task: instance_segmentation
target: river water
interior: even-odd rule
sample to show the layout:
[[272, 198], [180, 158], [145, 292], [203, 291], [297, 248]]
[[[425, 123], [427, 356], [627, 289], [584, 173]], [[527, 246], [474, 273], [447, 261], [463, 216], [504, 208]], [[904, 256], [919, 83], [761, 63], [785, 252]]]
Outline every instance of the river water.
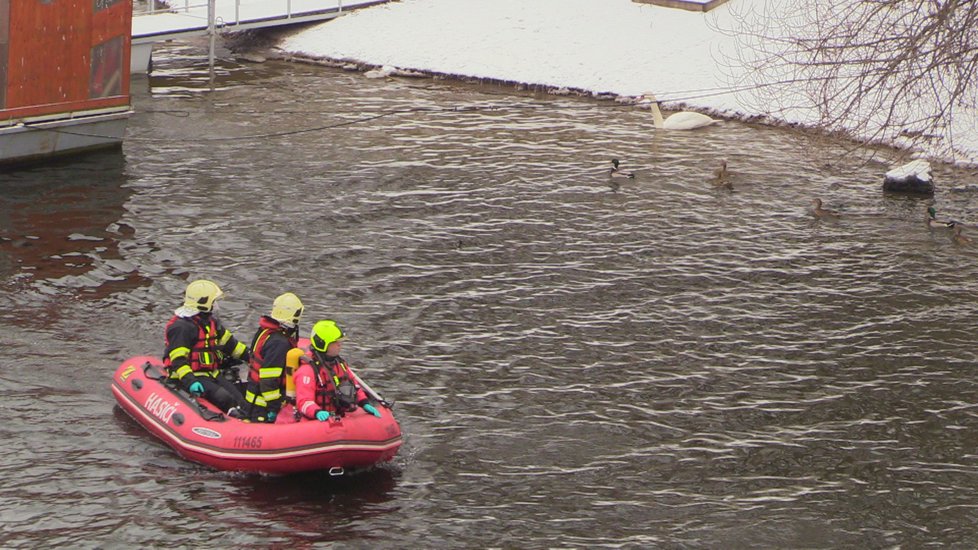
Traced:
[[[845, 152], [842, 145], [787, 130], [728, 122], [697, 132], [655, 132], [647, 112], [605, 101], [515, 91], [504, 87], [424, 79], [371, 80], [358, 73], [279, 62], [221, 65], [212, 94], [199, 47], [175, 45], [157, 53], [154, 76], [133, 80], [134, 114], [124, 151], [0, 174], [0, 320], [3, 354], [0, 388], [4, 458], [0, 465], [0, 531], [4, 547], [518, 547], [812, 548], [978, 545], [975, 352], [976, 251], [924, 225], [925, 209], [933, 204], [942, 216], [977, 222], [975, 174], [936, 166], [939, 192], [931, 199], [882, 195], [880, 178], [887, 166]], [[225, 289], [221, 315], [229, 328], [248, 339], [276, 294], [293, 290], [308, 304], [304, 330], [318, 317], [335, 317], [351, 336], [344, 353], [371, 385], [394, 400], [406, 441], [392, 464], [343, 479], [318, 474], [273, 478], [215, 472], [182, 460], [117, 409], [109, 388], [111, 375], [124, 357], [161, 352], [162, 329], [189, 278], [213, 278]], [[719, 159], [728, 159], [735, 190], [715, 191], [707, 181]], [[814, 219], [807, 207], [816, 195], [843, 214], [838, 221]], [[638, 177], [612, 186], [606, 171], [614, 157]]]

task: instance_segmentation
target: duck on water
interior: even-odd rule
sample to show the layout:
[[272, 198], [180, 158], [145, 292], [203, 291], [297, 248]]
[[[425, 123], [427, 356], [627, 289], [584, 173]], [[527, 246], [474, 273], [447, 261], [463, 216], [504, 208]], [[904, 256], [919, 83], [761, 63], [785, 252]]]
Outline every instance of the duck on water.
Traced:
[[812, 200], [812, 212], [815, 217], [821, 219], [835, 219], [839, 218], [839, 213], [833, 210], [823, 208], [823, 204], [821, 198], [816, 198]]
[[610, 177], [614, 178], [635, 179], [635, 174], [631, 172], [627, 172], [620, 169], [619, 164], [620, 164], [618, 159], [612, 159], [612, 166], [610, 170]]
[[729, 178], [729, 173], [727, 167], [727, 160], [721, 160], [720, 165], [714, 170], [711, 182], [714, 188], [720, 189], [733, 190], [733, 185]]
[[936, 216], [936, 209], [932, 206], [927, 209], [928, 214], [926, 219], [928, 227], [934, 229], [954, 229], [957, 224], [957, 222], [950, 220], [939, 220]]

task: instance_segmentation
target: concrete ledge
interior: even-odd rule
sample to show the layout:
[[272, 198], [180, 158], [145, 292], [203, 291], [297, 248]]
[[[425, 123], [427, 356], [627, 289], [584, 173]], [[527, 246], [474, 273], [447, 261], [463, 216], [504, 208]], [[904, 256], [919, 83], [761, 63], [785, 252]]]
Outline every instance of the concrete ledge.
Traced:
[[636, 3], [640, 3], [651, 4], [664, 7], [682, 9], [690, 11], [694, 11], [707, 12], [727, 2], [729, 0], [631, 0]]

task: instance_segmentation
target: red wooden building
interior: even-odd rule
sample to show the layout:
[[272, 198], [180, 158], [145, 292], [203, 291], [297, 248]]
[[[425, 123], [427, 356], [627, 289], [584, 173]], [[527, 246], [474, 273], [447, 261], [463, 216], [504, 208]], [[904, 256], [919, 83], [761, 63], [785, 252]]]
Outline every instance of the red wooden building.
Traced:
[[53, 155], [121, 145], [129, 110], [129, 83], [132, 0], [0, 0], [0, 163], [44, 158]]

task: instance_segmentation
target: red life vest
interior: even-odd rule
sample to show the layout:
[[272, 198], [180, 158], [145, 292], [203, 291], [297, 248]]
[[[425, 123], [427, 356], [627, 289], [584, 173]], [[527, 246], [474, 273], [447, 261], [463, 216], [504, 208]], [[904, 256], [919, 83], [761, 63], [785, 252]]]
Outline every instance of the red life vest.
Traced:
[[[167, 331], [172, 324], [181, 320], [192, 322], [197, 328], [198, 332], [196, 341], [192, 347], [189, 359], [189, 366], [193, 372], [217, 370], [218, 364], [218, 337], [216, 323], [212, 317], [208, 316], [206, 324], [201, 322], [201, 315], [195, 315], [187, 319], [175, 315], [168, 323], [166, 327]], [[165, 367], [169, 368], [171, 361], [168, 356], [163, 358]]]
[[345, 413], [347, 409], [355, 408], [356, 396], [360, 389], [354, 394], [354, 402], [343, 407], [339, 402], [338, 390], [345, 381], [356, 387], [356, 383], [351, 375], [347, 364], [340, 357], [326, 365], [314, 356], [312, 361], [312, 365], [316, 380], [315, 402], [320, 408], [341, 414]]
[[[267, 366], [264, 356], [263, 346], [273, 334], [280, 333], [286, 336], [292, 348], [296, 348], [298, 344], [297, 331], [291, 331], [277, 322], [262, 315], [259, 325], [261, 330], [254, 340], [252, 347], [252, 359], [250, 363], [249, 376], [249, 381], [255, 384], [256, 389], [260, 383], [260, 370]], [[284, 368], [285, 364], [277, 366]]]

